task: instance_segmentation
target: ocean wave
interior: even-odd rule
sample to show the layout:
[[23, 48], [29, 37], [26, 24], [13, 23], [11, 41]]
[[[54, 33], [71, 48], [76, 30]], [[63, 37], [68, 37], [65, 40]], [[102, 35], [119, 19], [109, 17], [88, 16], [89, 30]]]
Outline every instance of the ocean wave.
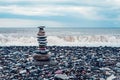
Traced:
[[[58, 46], [119, 46], [120, 48], [120, 35], [81, 35], [77, 36], [49, 36], [47, 37], [48, 45], [51, 46], [55, 45]], [[37, 40], [38, 39], [34, 36], [20, 36], [13, 34], [15, 35], [8, 35], [0, 34], [0, 46], [36, 46], [38, 45]]]

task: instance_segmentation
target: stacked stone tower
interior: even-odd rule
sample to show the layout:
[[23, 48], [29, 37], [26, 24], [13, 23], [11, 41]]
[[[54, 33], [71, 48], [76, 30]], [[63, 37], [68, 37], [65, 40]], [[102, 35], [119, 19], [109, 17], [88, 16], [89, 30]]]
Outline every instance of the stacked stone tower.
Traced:
[[48, 54], [47, 45], [47, 39], [45, 38], [47, 38], [45, 34], [44, 27], [45, 29], [45, 26], [41, 26], [37, 28], [39, 28], [39, 31], [37, 35], [37, 40], [39, 44], [38, 50], [35, 51], [36, 55], [35, 53], [33, 57], [34, 59], [34, 64], [37, 65], [52, 65], [56, 64], [52, 62], [54, 61], [51, 61], [50, 55]]

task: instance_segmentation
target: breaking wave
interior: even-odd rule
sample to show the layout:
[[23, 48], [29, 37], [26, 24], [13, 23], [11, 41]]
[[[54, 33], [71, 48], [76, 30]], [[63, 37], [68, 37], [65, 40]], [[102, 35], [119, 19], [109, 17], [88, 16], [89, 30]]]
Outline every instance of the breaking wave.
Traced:
[[[52, 45], [61, 46], [111, 46], [120, 47], [120, 35], [81, 35], [77, 36], [79, 35], [75, 36], [62, 36], [58, 35], [60, 36], [56, 35], [58, 36], [48, 36], [47, 38], [49, 47], [50, 46], [54, 46]], [[8, 35], [0, 34], [0, 46], [36, 46], [38, 45], [37, 40], [35, 36], [20, 36], [13, 34], [15, 35], [10, 34], [12, 35]]]

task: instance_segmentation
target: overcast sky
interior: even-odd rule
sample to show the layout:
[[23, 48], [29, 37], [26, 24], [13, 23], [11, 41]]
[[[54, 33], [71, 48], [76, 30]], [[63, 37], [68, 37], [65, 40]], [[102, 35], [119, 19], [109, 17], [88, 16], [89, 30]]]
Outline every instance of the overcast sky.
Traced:
[[109, 27], [107, 28], [116, 27], [120, 27], [120, 0], [0, 0], [0, 27], [34, 27], [38, 26], [43, 25], [50, 27]]

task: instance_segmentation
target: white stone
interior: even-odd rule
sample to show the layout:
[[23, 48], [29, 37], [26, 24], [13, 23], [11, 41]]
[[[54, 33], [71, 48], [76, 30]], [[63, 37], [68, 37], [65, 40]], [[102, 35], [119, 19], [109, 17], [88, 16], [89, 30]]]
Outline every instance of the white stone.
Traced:
[[23, 74], [27, 72], [28, 71], [24, 70], [22, 70], [18, 73]]
[[65, 74], [56, 74], [55, 77], [58, 78], [65, 80], [68, 80], [70, 78]]

